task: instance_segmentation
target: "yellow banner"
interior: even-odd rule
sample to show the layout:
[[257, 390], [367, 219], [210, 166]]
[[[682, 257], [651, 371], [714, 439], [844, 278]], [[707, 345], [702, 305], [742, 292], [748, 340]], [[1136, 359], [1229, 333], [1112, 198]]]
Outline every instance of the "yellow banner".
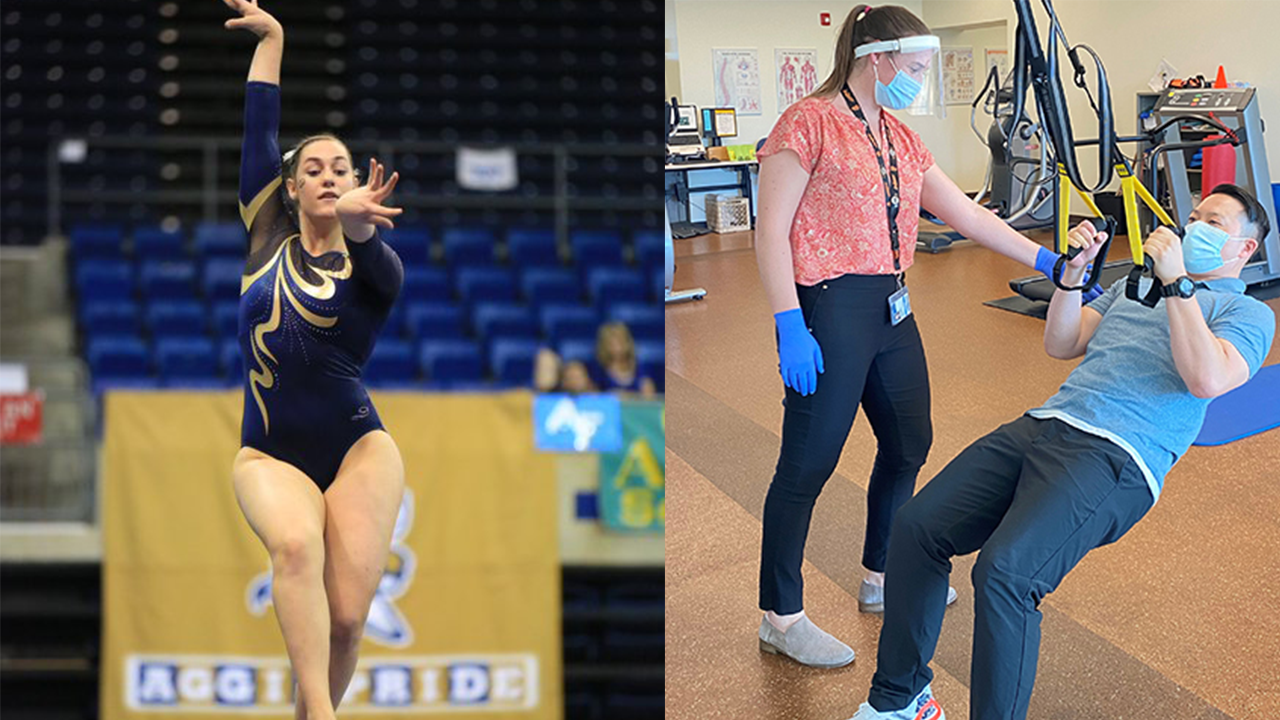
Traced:
[[[393, 539], [392, 553], [368, 620], [359, 667], [338, 714], [350, 720], [463, 712], [489, 718], [562, 718], [562, 677], [555, 459], [534, 452], [530, 394], [514, 392], [494, 395], [374, 394], [374, 400], [405, 461], [407, 491]], [[103, 483], [104, 566], [104, 642], [101, 698], [103, 719], [205, 716], [293, 717], [292, 680], [282, 639], [270, 602], [268, 556], [240, 513], [231, 487], [230, 468], [239, 445], [240, 393], [113, 392], [106, 399]]]

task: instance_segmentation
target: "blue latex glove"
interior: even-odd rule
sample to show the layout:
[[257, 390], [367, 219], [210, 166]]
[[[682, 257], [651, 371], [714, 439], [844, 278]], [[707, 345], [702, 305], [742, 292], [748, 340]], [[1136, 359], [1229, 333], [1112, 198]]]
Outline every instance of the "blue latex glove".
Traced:
[[1052, 281], [1053, 268], [1058, 257], [1058, 253], [1053, 252], [1043, 247], [1039, 247], [1035, 258], [1034, 269], [1043, 274]]
[[824, 372], [823, 360], [820, 348], [806, 326], [800, 308], [774, 314], [779, 338], [780, 371], [786, 385], [805, 396], [812, 394], [816, 390], [817, 374]]
[[[1035, 261], [1035, 269], [1043, 274], [1052, 282], [1053, 278], [1053, 269], [1059, 254], [1040, 246]], [[1082, 304], [1087, 304], [1103, 294], [1105, 290], [1100, 284], [1091, 290], [1082, 291]], [[1086, 281], [1093, 270], [1093, 262], [1086, 272]]]

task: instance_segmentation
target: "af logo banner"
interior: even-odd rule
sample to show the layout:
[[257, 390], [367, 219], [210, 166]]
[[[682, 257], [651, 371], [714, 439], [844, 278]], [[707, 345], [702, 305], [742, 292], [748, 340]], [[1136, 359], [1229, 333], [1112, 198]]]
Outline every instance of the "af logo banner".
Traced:
[[611, 395], [585, 395], [548, 394], [535, 396], [534, 405], [534, 423], [538, 450], [572, 452], [615, 452], [622, 447], [622, 433], [621, 408], [619, 399]]
[[[534, 450], [532, 394], [517, 392], [480, 395], [374, 394], [373, 401], [402, 454], [406, 471], [406, 491], [393, 535], [391, 553], [367, 621], [358, 666], [337, 713], [348, 720], [455, 715], [550, 720], [563, 717], [555, 456]], [[286, 719], [294, 715], [294, 680], [271, 597], [269, 559], [235, 504], [230, 469], [239, 446], [240, 392], [124, 392], [106, 396], [103, 460], [104, 632], [101, 679], [101, 716], [115, 720], [225, 716]]]
[[665, 459], [664, 402], [628, 402], [622, 404], [623, 448], [621, 452], [602, 454], [600, 458], [600, 499], [602, 519], [609, 530], [665, 532]]

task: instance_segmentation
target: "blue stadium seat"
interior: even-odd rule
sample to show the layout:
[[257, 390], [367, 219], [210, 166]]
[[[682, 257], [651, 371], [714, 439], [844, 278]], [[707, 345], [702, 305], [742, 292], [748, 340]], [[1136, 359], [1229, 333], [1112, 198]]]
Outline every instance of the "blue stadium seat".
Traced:
[[379, 333], [379, 338], [403, 339], [405, 335], [405, 325], [406, 309], [410, 302], [401, 294], [392, 305]]
[[652, 378], [659, 392], [663, 392], [665, 373], [665, 348], [664, 343], [656, 341], [636, 341], [636, 357], [640, 374]]
[[599, 324], [599, 315], [594, 308], [577, 305], [567, 305], [551, 304], [542, 307], [539, 311], [542, 330], [547, 339], [554, 344], [567, 339], [584, 339], [594, 342]]
[[401, 340], [383, 339], [376, 343], [363, 372], [363, 378], [372, 387], [392, 387], [409, 385], [415, 381], [418, 369], [414, 357], [413, 345], [409, 342]]
[[219, 386], [223, 384], [214, 342], [206, 338], [185, 338], [169, 337], [156, 340], [155, 358], [162, 385], [168, 387], [202, 387]]
[[649, 363], [663, 363], [665, 356], [665, 346], [663, 342], [659, 341], [636, 341], [636, 358], [638, 362], [642, 364]]
[[245, 266], [244, 259], [217, 258], [207, 261], [204, 266], [201, 286], [204, 296], [208, 299], [217, 301], [222, 300], [235, 300], [239, 298], [241, 279]]
[[651, 304], [616, 304], [609, 309], [608, 316], [610, 320], [623, 322], [627, 325], [636, 340], [652, 340], [663, 341], [665, 337], [665, 317], [663, 307]]
[[438, 386], [444, 386], [479, 383], [484, 375], [480, 347], [476, 342], [470, 341], [451, 340], [449, 341], [426, 341], [421, 344], [419, 352], [420, 368], [430, 384]]
[[634, 249], [637, 263], [646, 268], [662, 268], [665, 260], [665, 235], [661, 230], [645, 229], [636, 231], [633, 235]]
[[91, 302], [111, 300], [130, 300], [133, 294], [134, 283], [132, 266], [126, 261], [120, 260], [84, 259], [79, 262], [75, 272], [75, 280], [79, 304], [83, 306]]
[[644, 303], [649, 295], [643, 275], [639, 270], [620, 268], [595, 268], [588, 273], [587, 280], [589, 295], [598, 307], [607, 307], [619, 303]]
[[573, 250], [574, 262], [579, 266], [585, 268], [600, 266], [615, 266], [623, 264], [621, 235], [615, 231], [574, 230], [570, 234], [570, 244]]
[[410, 338], [433, 339], [463, 339], [465, 327], [463, 309], [458, 305], [450, 303], [411, 303], [406, 310], [405, 327]]
[[81, 325], [86, 336], [103, 335], [128, 336], [139, 336], [141, 328], [138, 305], [131, 301], [112, 301], [92, 301], [82, 306], [80, 314]]
[[164, 300], [179, 300], [194, 299], [196, 295], [195, 288], [196, 269], [194, 261], [159, 261], [145, 260], [140, 264], [139, 277], [139, 286], [143, 297], [151, 301]]
[[110, 259], [124, 259], [123, 232], [119, 226], [103, 224], [78, 224], [72, 228], [69, 234], [70, 245], [69, 254], [78, 262], [87, 258]]
[[189, 257], [185, 239], [180, 231], [166, 231], [156, 226], [137, 228], [133, 235], [133, 253], [135, 258], [147, 260], [183, 260]]
[[95, 383], [146, 378], [151, 376], [151, 359], [145, 342], [135, 337], [102, 337], [94, 339], [88, 346], [86, 354], [91, 372]]
[[216, 301], [212, 306], [213, 329], [216, 336], [222, 339], [233, 339], [237, 337], [238, 331], [239, 303], [235, 301]]
[[244, 258], [248, 240], [243, 223], [237, 222], [207, 223], [202, 222], [196, 225], [194, 236], [194, 244], [197, 256], [206, 259], [215, 257], [236, 258]]
[[590, 366], [595, 362], [596, 354], [596, 343], [595, 339], [570, 338], [560, 341], [557, 345], [557, 350], [563, 362], [580, 361]]
[[524, 306], [510, 303], [479, 303], [475, 306], [472, 316], [472, 323], [478, 337], [485, 339], [501, 336], [533, 340], [539, 336], [539, 327], [533, 311]]
[[204, 307], [201, 303], [193, 301], [158, 301], [149, 305], [145, 311], [147, 328], [154, 339], [180, 337], [184, 338], [205, 337], [208, 323]]
[[534, 359], [539, 347], [537, 341], [518, 339], [504, 339], [493, 341], [490, 356], [490, 366], [492, 374], [498, 384], [506, 386], [527, 386], [532, 384]]
[[582, 288], [574, 273], [570, 270], [535, 267], [523, 271], [521, 278], [521, 290], [523, 295], [532, 306], [539, 307], [551, 303], [569, 304], [582, 302]]
[[665, 303], [666, 286], [665, 267], [651, 271], [649, 283], [649, 287], [652, 299], [656, 302]]
[[244, 365], [241, 359], [239, 340], [225, 339], [221, 343], [219, 351], [219, 365], [227, 381], [232, 384], [239, 384], [243, 382], [244, 376]]
[[457, 269], [455, 276], [457, 288], [463, 301], [469, 304], [480, 302], [512, 302], [516, 300], [516, 285], [514, 275], [510, 270], [498, 268], [465, 267]]
[[449, 302], [452, 297], [452, 288], [448, 271], [438, 268], [414, 267], [406, 266], [404, 281], [400, 295], [405, 300], [423, 302]]
[[536, 267], [561, 267], [562, 263], [559, 256], [554, 230], [539, 228], [511, 228], [507, 234], [508, 256], [512, 265], [523, 268]]
[[492, 231], [484, 228], [450, 227], [442, 231], [442, 244], [446, 263], [451, 266], [470, 265], [486, 265], [494, 262], [495, 237]]
[[397, 253], [405, 267], [424, 267], [430, 263], [430, 254], [431, 234], [428, 228], [406, 226], [387, 231], [379, 231], [384, 239]]

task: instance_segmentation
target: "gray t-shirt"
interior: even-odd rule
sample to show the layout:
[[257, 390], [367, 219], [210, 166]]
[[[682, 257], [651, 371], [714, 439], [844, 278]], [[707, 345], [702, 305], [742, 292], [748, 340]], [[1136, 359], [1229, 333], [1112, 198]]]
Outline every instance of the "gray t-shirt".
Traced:
[[[1087, 307], [1104, 315], [1089, 342], [1084, 357], [1054, 396], [1027, 414], [1037, 418], [1057, 418], [1081, 430], [1114, 441], [1133, 457], [1147, 479], [1155, 501], [1159, 498], [1165, 475], [1198, 435], [1210, 400], [1193, 397], [1179, 374], [1172, 355], [1168, 314], [1163, 301], [1153, 309], [1124, 297], [1125, 279], [1121, 278]], [[1260, 369], [1276, 333], [1275, 315], [1265, 304], [1244, 294], [1245, 283], [1232, 277], [1197, 283], [1196, 297], [1212, 335], [1232, 343], [1248, 364], [1250, 378]], [[1144, 297], [1151, 282], [1144, 279], [1141, 292]]]

